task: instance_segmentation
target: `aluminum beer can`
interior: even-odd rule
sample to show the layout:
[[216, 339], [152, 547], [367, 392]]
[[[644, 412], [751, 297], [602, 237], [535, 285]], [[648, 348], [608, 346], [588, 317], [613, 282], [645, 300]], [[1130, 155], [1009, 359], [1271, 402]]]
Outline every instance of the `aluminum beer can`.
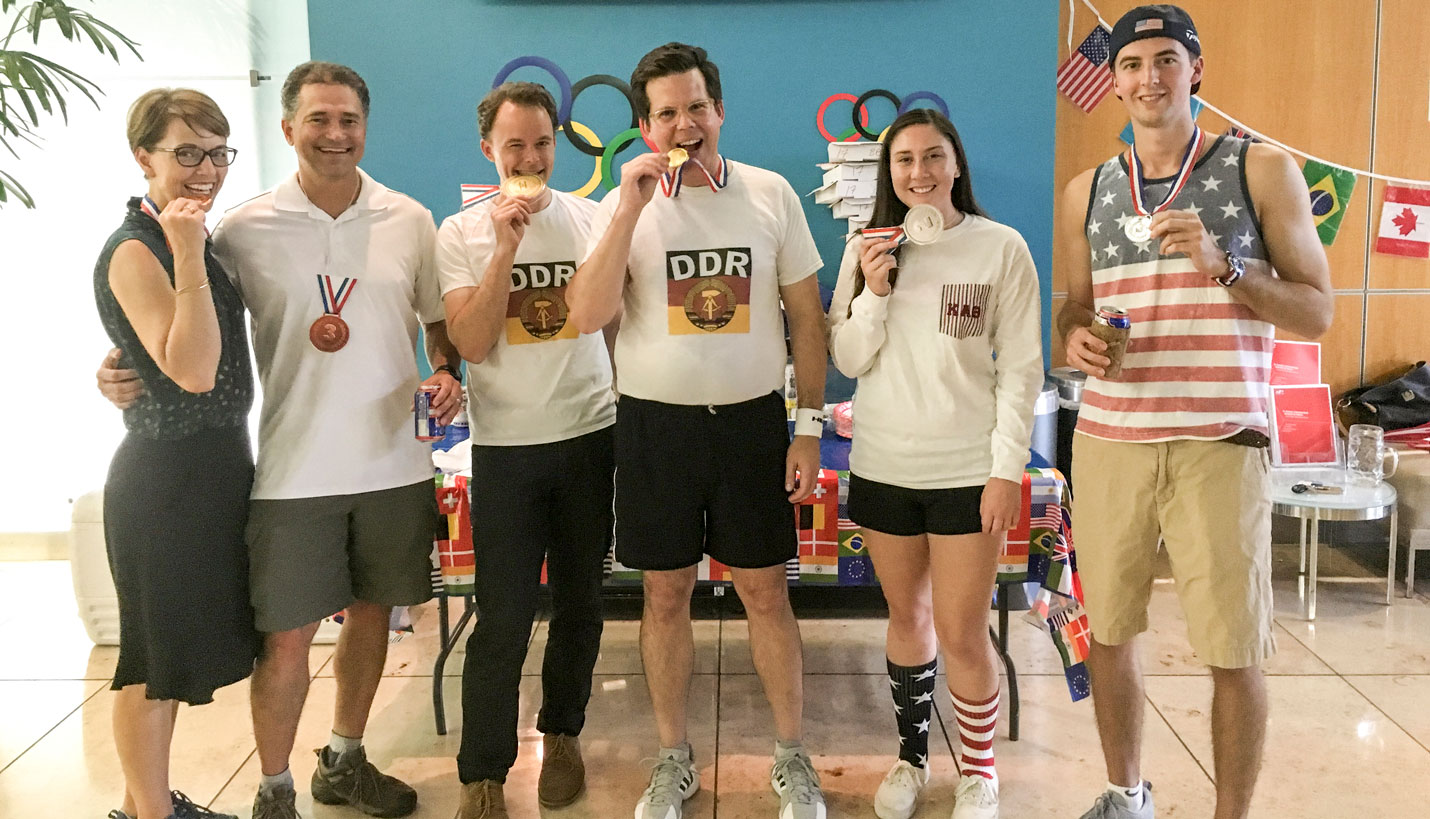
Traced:
[[432, 403], [440, 389], [434, 385], [419, 387], [414, 397], [414, 424], [415, 438], [420, 441], [428, 442], [439, 441], [445, 437], [447, 430], [447, 426], [440, 423], [436, 411], [432, 408]]

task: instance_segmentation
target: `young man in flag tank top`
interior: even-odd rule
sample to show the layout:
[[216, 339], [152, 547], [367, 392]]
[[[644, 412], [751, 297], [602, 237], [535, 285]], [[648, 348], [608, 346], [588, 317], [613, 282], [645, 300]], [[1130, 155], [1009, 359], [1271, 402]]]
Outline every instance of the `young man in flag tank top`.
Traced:
[[[1174, 5], [1135, 8], [1119, 19], [1110, 38], [1114, 89], [1131, 118], [1136, 148], [1076, 177], [1065, 190], [1063, 229], [1070, 249], [1064, 262], [1069, 295], [1058, 321], [1069, 364], [1090, 374], [1074, 443], [1076, 516], [1086, 522], [1078, 531], [1079, 561], [1093, 637], [1089, 666], [1109, 786], [1083, 819], [1150, 819], [1154, 814], [1152, 795], [1139, 770], [1144, 697], [1134, 638], [1145, 629], [1159, 538], [1166, 545], [1193, 649], [1210, 668], [1213, 684], [1212, 728], [1218, 819], [1246, 817], [1260, 764], [1268, 706], [1260, 666], [1275, 652], [1271, 614], [1267, 385], [1275, 329], [1315, 338], [1332, 322], [1332, 301], [1327, 262], [1313, 225], [1304, 181], [1291, 155], [1271, 146], [1201, 133], [1191, 117], [1189, 96], [1199, 88], [1205, 64], [1191, 17]], [[1118, 378], [1105, 380], [1106, 346], [1087, 329], [1101, 305], [1120, 306], [1132, 315], [1132, 333]]]

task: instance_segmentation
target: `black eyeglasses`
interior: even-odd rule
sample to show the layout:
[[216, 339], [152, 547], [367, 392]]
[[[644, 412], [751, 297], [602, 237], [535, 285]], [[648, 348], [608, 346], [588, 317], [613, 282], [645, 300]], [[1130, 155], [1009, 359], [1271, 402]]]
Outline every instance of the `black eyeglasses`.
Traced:
[[182, 146], [177, 148], [167, 149], [154, 149], [154, 152], [166, 152], [174, 154], [178, 164], [184, 167], [196, 167], [201, 164], [206, 155], [215, 167], [228, 167], [233, 161], [237, 153], [236, 149], [226, 146], [207, 151], [195, 146]]

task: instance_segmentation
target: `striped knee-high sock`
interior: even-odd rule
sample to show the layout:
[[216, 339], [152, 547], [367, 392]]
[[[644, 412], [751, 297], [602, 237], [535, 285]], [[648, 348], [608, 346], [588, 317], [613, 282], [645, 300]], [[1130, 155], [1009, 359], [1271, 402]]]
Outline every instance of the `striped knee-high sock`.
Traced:
[[958, 764], [962, 776], [984, 776], [996, 784], [998, 780], [995, 768], [993, 741], [998, 715], [999, 695], [996, 690], [991, 697], [981, 700], [967, 700], [951, 692], [953, 705], [956, 713], [961, 747]]

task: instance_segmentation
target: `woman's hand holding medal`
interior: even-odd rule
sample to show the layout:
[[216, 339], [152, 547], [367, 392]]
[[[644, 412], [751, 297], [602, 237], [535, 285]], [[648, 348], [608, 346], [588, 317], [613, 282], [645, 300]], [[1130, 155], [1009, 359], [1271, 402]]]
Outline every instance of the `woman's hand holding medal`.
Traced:
[[892, 252], [900, 245], [897, 239], [878, 239], [864, 238], [860, 258], [860, 268], [865, 280], [865, 286], [877, 296], [887, 296], [891, 291], [891, 276], [896, 267], [896, 260]]
[[188, 253], [196, 254], [201, 257], [207, 238], [205, 219], [211, 200], [202, 201], [182, 197], [171, 200], [157, 217], [171, 248], [176, 256]]

